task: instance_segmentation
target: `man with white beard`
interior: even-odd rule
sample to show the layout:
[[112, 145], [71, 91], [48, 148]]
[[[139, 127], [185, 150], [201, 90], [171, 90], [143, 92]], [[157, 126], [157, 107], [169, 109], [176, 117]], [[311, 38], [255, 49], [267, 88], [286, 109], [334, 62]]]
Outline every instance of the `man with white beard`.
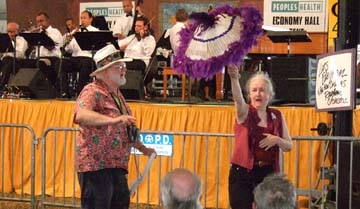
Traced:
[[127, 127], [135, 124], [136, 118], [132, 116], [131, 111], [118, 87], [124, 85], [126, 81], [125, 77], [127, 69], [123, 59], [121, 59], [120, 52], [112, 45], [107, 45], [96, 53], [94, 57], [97, 68], [90, 76], [95, 77], [95, 81], [85, 86], [77, 99], [75, 109], [74, 122], [80, 124], [80, 132], [76, 139], [76, 167], [78, 174], [78, 178], [81, 190], [81, 207], [84, 209], [109, 209], [113, 208], [126, 209], [129, 207], [130, 199], [127, 181], [128, 167], [128, 162], [130, 158], [130, 148], [134, 147], [149, 157], [155, 150], [150, 148], [146, 148], [139, 140], [131, 140], [128, 135], [127, 131]]

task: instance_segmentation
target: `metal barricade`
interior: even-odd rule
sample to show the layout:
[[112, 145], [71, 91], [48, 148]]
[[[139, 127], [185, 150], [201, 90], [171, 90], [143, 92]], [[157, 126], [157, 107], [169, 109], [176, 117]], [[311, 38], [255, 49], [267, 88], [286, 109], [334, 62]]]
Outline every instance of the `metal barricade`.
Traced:
[[[192, 132], [175, 132], [153, 131], [142, 131], [142, 134], [158, 134], [173, 135], [176, 140], [177, 137], [177, 142], [174, 146], [174, 152], [171, 157], [161, 156], [157, 156], [158, 163], [157, 180], [158, 184], [156, 188], [160, 188], [161, 177], [175, 168], [185, 168], [195, 173], [201, 177], [202, 183], [202, 200], [201, 200], [203, 208], [229, 208], [229, 205], [219, 205], [219, 198], [227, 198], [227, 186], [225, 190], [220, 188], [227, 180], [228, 172], [230, 168], [230, 161], [232, 153], [233, 140], [234, 134], [216, 133]], [[204, 146], [204, 152], [198, 153], [198, 146]], [[220, 164], [225, 164], [226, 169], [220, 171]], [[215, 172], [209, 172], [209, 168], [211, 166], [215, 167]], [[150, 204], [150, 198], [148, 193], [146, 204]], [[160, 197], [157, 201], [158, 208], [160, 208]], [[225, 145], [227, 152], [221, 152]], [[149, 188], [150, 177], [148, 177], [148, 192]], [[167, 162], [170, 166], [164, 166]], [[166, 170], [162, 170], [167, 167], [170, 168]], [[136, 204], [136, 208], [138, 208], [138, 204]], [[176, 153], [175, 150], [179, 150]]]
[[[76, 153], [75, 141], [76, 133], [80, 130], [77, 128], [50, 128], [45, 130], [42, 137], [42, 157], [41, 192], [41, 208], [45, 208], [47, 206], [68, 207], [72, 208], [75, 207], [80, 208], [79, 200], [76, 194], [75, 188], [77, 183], [75, 168], [75, 151]], [[73, 159], [71, 165], [66, 164], [68, 158]], [[71, 196], [66, 195], [67, 188], [71, 190]], [[62, 156], [61, 159], [57, 158], [58, 155]], [[65, 180], [71, 178], [71, 182]], [[48, 174], [50, 178], [46, 178]], [[72, 177], [65, 178], [70, 175]], [[61, 195], [57, 195], [57, 193], [61, 193]]]
[[34, 130], [30, 126], [18, 124], [0, 124], [0, 170], [0, 200], [16, 202], [25, 202], [30, 204], [30, 208], [34, 209], [36, 208], [35, 189], [35, 146], [38, 142], [35, 138]]
[[[353, 175], [353, 165], [354, 143], [360, 143], [360, 137], [351, 137], [329, 136], [321, 136], [317, 137], [305, 136], [296, 136], [291, 138], [295, 141], [294, 145], [296, 154], [295, 161], [296, 165], [295, 178], [295, 186], [297, 189], [298, 196], [304, 196], [304, 195], [308, 197], [308, 208], [344, 208], [338, 205], [338, 196], [336, 195], [334, 200], [329, 200], [327, 196], [330, 189], [329, 186], [330, 182], [325, 176], [325, 168], [333, 166], [335, 169], [334, 175], [335, 179], [335, 184], [333, 189], [335, 193], [338, 192], [339, 173], [339, 156], [340, 152], [339, 147], [340, 143], [350, 143], [350, 148], [349, 157], [350, 161], [349, 174], [349, 209], [353, 208], [352, 201]], [[302, 162], [305, 168], [306, 164], [310, 165], [309, 170], [308, 182], [309, 188], [305, 189], [299, 187], [299, 178], [300, 180], [299, 171], [299, 150], [299, 145], [304, 142], [307, 142], [309, 146], [309, 153], [308, 153], [309, 162]], [[323, 143], [323, 149], [321, 155], [321, 160], [320, 165], [313, 170], [313, 159], [314, 151], [313, 144], [317, 142]], [[330, 146], [336, 146], [336, 159], [330, 165], [324, 161], [326, 161]], [[312, 177], [314, 174], [314, 172], [318, 172], [318, 176], [315, 182]], [[301, 178], [305, 178], [302, 175]]]
[[[42, 193], [41, 202], [42, 208], [49, 206], [80, 208], [79, 192], [77, 182], [76, 173], [74, 168], [75, 162], [70, 165], [66, 162], [71, 158], [75, 159], [74, 155], [76, 151], [75, 144], [76, 133], [80, 130], [76, 128], [49, 128], [44, 133], [42, 139]], [[164, 132], [142, 131], [142, 134], [152, 133], [153, 134], [167, 134], [172, 135], [176, 138], [178, 147], [174, 146], [174, 150], [179, 150], [171, 157], [159, 156], [156, 159], [158, 166], [156, 181], [156, 187], [159, 188], [161, 178], [168, 170], [163, 170], [164, 164], [167, 164], [170, 170], [177, 167], [185, 167], [197, 173], [203, 173], [202, 177], [203, 181], [203, 204], [206, 208], [208, 199], [208, 185], [215, 189], [217, 197], [222, 193], [219, 189], [219, 167], [221, 157], [221, 145], [222, 140], [230, 148], [230, 152], [225, 156], [226, 162], [229, 166], [232, 142], [227, 138], [232, 138], [234, 134], [198, 133], [176, 132]], [[205, 161], [202, 171], [198, 170], [198, 163], [204, 164], [196, 156], [203, 159], [209, 159], [209, 152], [205, 152], [195, 156], [191, 161], [186, 156], [186, 152], [191, 152], [186, 148], [190, 147], [186, 143], [192, 143], [192, 151], [194, 154], [197, 149], [198, 143], [193, 143], [201, 139], [207, 151], [210, 142], [215, 149], [216, 163], [215, 182], [209, 182], [208, 177], [208, 164], [212, 162]], [[154, 202], [154, 197], [150, 193], [151, 176], [150, 175], [132, 199], [135, 203], [137, 209], [139, 203], [160, 205], [160, 200], [157, 194]], [[129, 168], [135, 164], [139, 167], [144, 166], [144, 156], [132, 155], [129, 164]], [[213, 205], [218, 208], [218, 198], [212, 196]], [[135, 178], [130, 170], [129, 177]], [[70, 188], [70, 195], [66, 190]], [[175, 156], [179, 160], [174, 161]], [[156, 169], [153, 165], [152, 170]]]
[[[148, 176], [138, 190], [132, 200], [136, 205], [131, 208], [138, 208], [139, 204], [156, 205], [160, 208], [160, 200], [158, 196], [158, 190], [150, 190], [156, 188], [160, 188], [160, 180], [165, 173], [175, 168], [181, 167], [189, 169], [201, 177], [203, 185], [202, 198], [202, 204], [204, 208], [229, 208], [228, 200], [227, 182], [233, 143], [233, 134], [203, 133], [173, 132], [142, 131], [142, 134], [165, 134], [174, 136], [174, 142], [173, 153], [172, 157], [160, 156], [156, 158]], [[75, 137], [76, 133], [80, 129], [72, 128], [52, 128], [46, 130], [43, 136], [42, 145], [42, 156], [43, 160], [42, 169], [42, 199], [41, 197], [42, 209], [46, 206], [55, 206], [76, 208], [80, 208], [79, 193], [75, 169], [74, 155], [76, 151], [75, 142]], [[330, 144], [334, 144], [338, 147], [341, 142], [349, 142], [351, 145], [351, 154], [353, 151], [353, 143], [360, 141], [360, 138], [348, 137], [293, 137], [294, 143], [294, 148], [289, 154], [295, 153], [295, 171], [287, 169], [285, 173], [295, 173], [295, 176], [288, 175], [293, 181], [299, 195], [307, 197], [309, 208], [319, 207], [323, 206], [327, 203], [326, 194], [328, 182], [324, 180], [324, 174], [319, 171], [325, 166], [326, 152]], [[129, 180], [136, 178], [136, 170], [145, 165], [146, 157], [139, 155], [132, 155], [129, 164]], [[315, 149], [323, 149], [321, 163], [314, 165], [313, 157]], [[305, 167], [309, 167], [309, 176], [299, 176], [299, 165]], [[304, 143], [308, 143], [308, 153], [301, 153], [300, 145], [304, 146]], [[303, 156], [308, 155], [308, 161], [302, 160], [300, 163], [300, 152]], [[338, 166], [339, 158], [339, 150], [336, 149], [337, 157], [334, 163]], [[285, 163], [292, 163], [291, 159], [285, 154]], [[313, 176], [318, 172], [318, 178], [315, 182]], [[352, 178], [349, 179], [350, 191], [352, 187]], [[314, 197], [319, 198], [319, 202], [313, 202]], [[335, 208], [342, 208], [336, 204], [337, 200], [335, 200]], [[350, 167], [350, 177], [352, 177], [352, 167]], [[354, 158], [350, 156], [351, 166]], [[351, 197], [348, 204], [351, 206]], [[200, 153], [198, 146], [202, 147]], [[66, 163], [71, 159], [72, 163]], [[314, 147], [312, 144], [319, 143]], [[335, 189], [337, 192], [338, 184]], [[337, 185], [338, 179], [335, 180]], [[284, 163], [283, 159], [280, 163]]]

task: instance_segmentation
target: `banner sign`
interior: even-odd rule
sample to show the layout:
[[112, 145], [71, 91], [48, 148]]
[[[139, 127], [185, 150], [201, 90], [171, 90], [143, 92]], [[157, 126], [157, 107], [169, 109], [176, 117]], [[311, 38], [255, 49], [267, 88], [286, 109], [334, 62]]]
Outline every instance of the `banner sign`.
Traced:
[[115, 23], [118, 18], [119, 17], [124, 13], [123, 6], [121, 1], [117, 2], [89, 2], [83, 3], [85, 2], [80, 3], [80, 10], [79, 15], [82, 11], [86, 10], [90, 11], [93, 15], [94, 16], [104, 16], [108, 24], [109, 29], [112, 30]]
[[[140, 140], [146, 147], [155, 149], [158, 156], [172, 156], [173, 152], [174, 135], [162, 134], [140, 134]], [[132, 148], [130, 153], [137, 154], [142, 154], [141, 152], [134, 148]]]
[[355, 65], [356, 49], [348, 49], [329, 54], [323, 55], [317, 57], [318, 62], [317, 64], [316, 87], [315, 91], [316, 95], [316, 111], [327, 111], [350, 110], [354, 108], [355, 102]]
[[327, 19], [328, 21], [328, 13], [327, 0], [264, 0], [264, 25], [274, 27], [293, 30], [305, 30], [308, 32], [327, 32], [328, 28]]
[[0, 0], [0, 33], [7, 33], [7, 13], [6, 0]]

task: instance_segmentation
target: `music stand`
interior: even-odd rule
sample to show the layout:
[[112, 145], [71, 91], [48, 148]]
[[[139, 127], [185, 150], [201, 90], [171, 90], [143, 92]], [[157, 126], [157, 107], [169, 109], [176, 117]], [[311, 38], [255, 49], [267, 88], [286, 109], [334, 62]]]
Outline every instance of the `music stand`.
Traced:
[[53, 47], [55, 46], [55, 44], [53, 40], [50, 37], [43, 33], [20, 33], [20, 36], [24, 37], [24, 38], [28, 43], [28, 44], [33, 46], [37, 46], [37, 67], [39, 68], [40, 49], [40, 46]]
[[15, 74], [16, 68], [16, 49], [15, 51], [16, 45], [16, 38], [15, 41], [15, 49], [8, 34], [6, 33], [0, 33], [0, 53], [4, 53], [13, 52], [14, 56], [13, 67], [13, 74]]
[[291, 48], [290, 43], [293, 42], [311, 42], [311, 40], [307, 32], [305, 31], [267, 31], [266, 34], [270, 39], [273, 43], [287, 43], [288, 45], [288, 56], [290, 56]]
[[6, 33], [0, 33], [0, 53], [13, 52], [14, 50], [14, 48], [11, 42], [9, 35]]
[[[92, 56], [92, 60], [93, 60], [95, 52], [100, 49], [104, 47], [110, 42], [114, 44], [113, 41], [114, 39], [111, 31], [90, 31], [88, 32], [79, 32], [74, 34], [74, 37], [76, 40], [81, 49], [84, 50], [91, 51]], [[92, 64], [92, 69], [94, 69], [93, 66], [93, 61]]]

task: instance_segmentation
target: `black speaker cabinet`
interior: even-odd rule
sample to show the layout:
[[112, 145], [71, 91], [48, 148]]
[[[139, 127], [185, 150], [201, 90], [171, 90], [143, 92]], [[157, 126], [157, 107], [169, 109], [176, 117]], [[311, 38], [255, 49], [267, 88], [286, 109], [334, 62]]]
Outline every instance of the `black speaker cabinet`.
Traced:
[[14, 88], [18, 89], [24, 93], [27, 97], [34, 98], [44, 99], [51, 98], [55, 98], [56, 92], [54, 86], [48, 81], [46, 77], [39, 69], [35, 68], [20, 68], [16, 75], [11, 78], [8, 84], [10, 88]]
[[122, 93], [125, 99], [137, 100], [141, 100], [144, 99], [144, 85], [142, 72], [140, 71], [127, 70], [126, 75], [126, 84], [120, 87]]
[[286, 102], [301, 103], [308, 103], [315, 104], [315, 90], [316, 68], [316, 60], [308, 57], [276, 57], [269, 60], [269, 74], [272, 79], [274, 83], [275, 91], [275, 98], [281, 100], [285, 100]]

